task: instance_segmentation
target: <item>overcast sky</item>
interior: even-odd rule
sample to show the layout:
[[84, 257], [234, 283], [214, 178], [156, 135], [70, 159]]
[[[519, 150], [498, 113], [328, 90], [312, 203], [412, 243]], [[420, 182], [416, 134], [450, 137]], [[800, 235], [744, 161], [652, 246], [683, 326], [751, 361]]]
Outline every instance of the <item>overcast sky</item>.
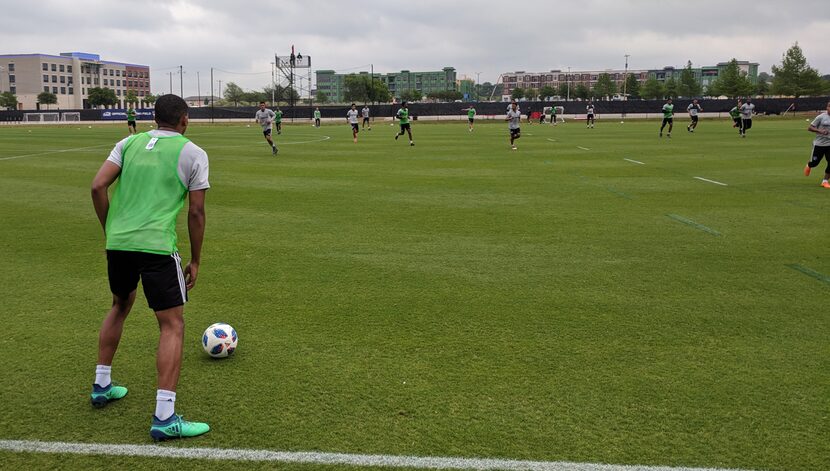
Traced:
[[[311, 55], [313, 68], [346, 71], [367, 70], [372, 63], [376, 72], [431, 70], [453, 65], [459, 74], [494, 82], [502, 72], [521, 70], [530, 71], [624, 68], [624, 55], [629, 53], [631, 70], [684, 65], [688, 59], [697, 65], [711, 65], [733, 58], [761, 63], [760, 71], [769, 71], [789, 46], [798, 41], [811, 65], [824, 74], [830, 74], [830, 5], [827, 0], [772, 1], [694, 0], [569, 0], [549, 1], [357, 0], [221, 0], [144, 1], [98, 0], [33, 0], [26, 2], [1, 0], [0, 53], [57, 53], [71, 51], [98, 53], [103, 59], [151, 65], [153, 93], [169, 92], [168, 72], [184, 66], [184, 94], [195, 96], [197, 71], [201, 73], [201, 95], [208, 95], [210, 67], [223, 70], [213, 75], [224, 84], [232, 80], [245, 88], [258, 88], [270, 84], [273, 53], [288, 54], [293, 43], [303, 55]], [[179, 75], [174, 75], [174, 92], [179, 93]]]

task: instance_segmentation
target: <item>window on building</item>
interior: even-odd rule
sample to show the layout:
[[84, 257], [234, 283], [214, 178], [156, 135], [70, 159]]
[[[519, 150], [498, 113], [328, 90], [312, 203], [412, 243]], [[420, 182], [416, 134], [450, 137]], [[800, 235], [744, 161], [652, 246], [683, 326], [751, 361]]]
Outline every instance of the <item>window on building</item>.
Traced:
[[9, 62], [8, 67], [9, 72], [14, 72], [15, 70], [15, 65], [14, 63], [10, 63]]
[[59, 67], [59, 71], [61, 72], [65, 72], [65, 66], [64, 64], [60, 64]]
[[[96, 78], [94, 78], [94, 85], [99, 85], [99, 80], [96, 76]], [[89, 80], [87, 83], [89, 84]]]
[[57, 94], [58, 92], [58, 87], [52, 87], [52, 92], [53, 94]]
[[116, 70], [116, 76], [121, 76], [121, 70]]
[[65, 83], [66, 79], [66, 77], [64, 76], [60, 76], [60, 83]]
[[51, 82], [53, 83], [57, 83], [57, 76], [53, 75], [51, 77]]
[[73, 78], [74, 77], [71, 76], [67, 77], [67, 84], [71, 85], [72, 83], [73, 85]]
[[43, 82], [48, 82], [49, 80], [49, 76], [47, 75], [43, 75]]
[[120, 79], [116, 81], [118, 87], [119, 86], [120, 88], [121, 84], [121, 81]]
[[121, 91], [119, 88], [117, 91], [116, 89], [116, 94], [119, 96], [121, 96]]
[[43, 88], [45, 93], [46, 91], [47, 93], [49, 92], [49, 88], [48, 86], [44, 86]]
[[68, 73], [72, 73], [73, 71], [73, 67], [72, 65], [68, 65], [67, 67], [67, 71]]
[[12, 94], [16, 94], [16, 87], [12, 86], [10, 87], [10, 91]]
[[57, 67], [55, 63], [51, 64], [51, 71], [57, 71]]
[[114, 71], [113, 69], [109, 69], [109, 75], [112, 76], [114, 75]]
[[70, 95], [74, 95], [74, 91], [73, 87], [68, 87], [68, 94]]
[[47, 71], [48, 71], [48, 64], [44, 63], [42, 65], [42, 70]]
[[82, 87], [82, 95], [85, 95], [86, 93], [86, 89]]
[[64, 95], [66, 94], [66, 88], [64, 87], [60, 87], [60, 93]]

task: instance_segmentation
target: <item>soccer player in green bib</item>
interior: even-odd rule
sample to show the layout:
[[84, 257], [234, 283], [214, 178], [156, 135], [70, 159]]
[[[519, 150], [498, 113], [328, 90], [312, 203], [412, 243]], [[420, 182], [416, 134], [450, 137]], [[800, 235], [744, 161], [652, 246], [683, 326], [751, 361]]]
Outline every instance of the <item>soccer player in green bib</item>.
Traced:
[[274, 112], [274, 124], [276, 128], [278, 136], [280, 133], [281, 135], [281, 121], [283, 114], [283, 113], [278, 106], [277, 108]]
[[136, 133], [136, 113], [135, 109], [130, 105], [126, 112], [128, 124], [128, 128], [131, 135]]
[[[155, 120], [159, 129], [131, 136], [117, 143], [93, 180], [92, 187], [93, 205], [105, 233], [109, 284], [112, 295], [112, 307], [103, 321], [99, 335], [97, 367], [91, 395], [92, 406], [100, 408], [127, 395], [127, 388], [112, 383], [111, 366], [122, 334], [124, 323], [135, 301], [137, 286], [140, 278], [149, 307], [155, 312], [160, 330], [156, 364], [158, 387], [150, 434], [155, 441], [197, 436], [210, 431], [208, 424], [186, 421], [175, 413], [176, 390], [181, 366], [184, 329], [183, 307], [187, 299], [187, 291], [194, 287], [197, 279], [205, 225], [204, 195], [209, 187], [207, 154], [184, 136], [188, 123], [188, 107], [182, 98], [168, 93], [155, 101]], [[177, 247], [176, 219], [187, 198], [190, 202], [187, 213], [191, 252], [191, 259], [183, 271]], [[107, 189], [117, 182], [110, 198]]]
[[410, 142], [410, 146], [414, 146], [414, 143], [411, 131], [411, 125], [410, 123], [408, 105], [406, 101], [403, 101], [400, 109], [396, 112], [396, 117], [399, 121], [400, 127], [400, 132], [395, 135], [395, 141], [406, 132], [408, 135]]
[[742, 126], [741, 113], [740, 109], [742, 105], [742, 100], [738, 99], [737, 101], [737, 105], [730, 110], [729, 114], [733, 121], [733, 127], [738, 129], [740, 134], [742, 134]]
[[315, 127], [319, 128], [321, 124], [321, 113], [319, 109], [320, 108], [315, 108], [314, 113], [313, 111], [314, 125]]
[[668, 130], [667, 137], [671, 139], [671, 134], [673, 127], [673, 112], [674, 106], [671, 98], [668, 98], [666, 102], [662, 108], [663, 118], [660, 130], [659, 137], [663, 137], [663, 131], [667, 123], [669, 127]]
[[473, 130], [476, 113], [475, 107], [471, 106], [470, 107], [466, 109], [468, 117], [469, 129], [470, 132], [474, 131]]

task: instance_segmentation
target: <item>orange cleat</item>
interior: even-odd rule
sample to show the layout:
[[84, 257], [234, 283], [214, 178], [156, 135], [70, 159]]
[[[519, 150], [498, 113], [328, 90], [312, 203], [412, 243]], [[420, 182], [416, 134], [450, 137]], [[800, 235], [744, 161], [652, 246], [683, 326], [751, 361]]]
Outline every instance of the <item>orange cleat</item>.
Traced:
[[821, 184], [822, 187], [826, 188], [830, 188], [830, 182], [827, 181], [823, 181]]
[[805, 176], [809, 176], [811, 172], [811, 167], [808, 165], [806, 165], [804, 169], [804, 174]]

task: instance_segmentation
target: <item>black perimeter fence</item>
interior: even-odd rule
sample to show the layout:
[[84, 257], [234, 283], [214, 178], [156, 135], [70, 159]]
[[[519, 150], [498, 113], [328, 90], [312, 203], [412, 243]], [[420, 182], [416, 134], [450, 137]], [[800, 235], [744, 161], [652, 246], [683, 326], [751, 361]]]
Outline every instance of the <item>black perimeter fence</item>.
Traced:
[[[478, 115], [504, 115], [509, 105], [506, 101], [463, 103], [413, 103], [409, 105], [410, 115], [416, 118], [420, 116], [458, 116], [467, 114], [465, 109], [474, 106]], [[765, 98], [753, 99], [756, 113], [770, 115], [779, 115], [786, 111], [805, 112], [820, 112], [826, 109], [829, 97], [808, 97], [799, 99], [787, 98]], [[666, 100], [631, 100], [629, 101], [594, 101], [595, 113], [601, 117], [602, 114], [659, 114]], [[234, 119], [253, 119], [258, 107], [206, 107], [190, 108], [189, 113], [190, 118], [203, 120], [208, 119], [225, 120]], [[532, 112], [541, 112], [545, 108], [553, 106], [563, 106], [565, 115], [584, 115], [588, 101], [521, 101], [519, 106], [523, 113]], [[22, 121], [25, 113], [36, 113], [40, 112], [53, 113], [75, 112], [80, 113], [80, 121], [114, 121], [102, 119], [103, 110], [48, 110], [0, 111], [0, 122], [15, 121]], [[304, 120], [311, 120], [316, 107], [312, 106], [279, 107], [283, 112], [283, 121]], [[705, 113], [727, 113], [736, 104], [736, 100], [713, 100], [698, 100]], [[328, 105], [319, 107], [322, 118], [345, 118], [349, 105]], [[369, 104], [371, 117], [392, 117], [401, 106], [388, 104], [376, 105]], [[676, 115], [684, 113], [691, 99], [674, 99]], [[363, 108], [364, 103], [356, 103], [359, 109]]]

